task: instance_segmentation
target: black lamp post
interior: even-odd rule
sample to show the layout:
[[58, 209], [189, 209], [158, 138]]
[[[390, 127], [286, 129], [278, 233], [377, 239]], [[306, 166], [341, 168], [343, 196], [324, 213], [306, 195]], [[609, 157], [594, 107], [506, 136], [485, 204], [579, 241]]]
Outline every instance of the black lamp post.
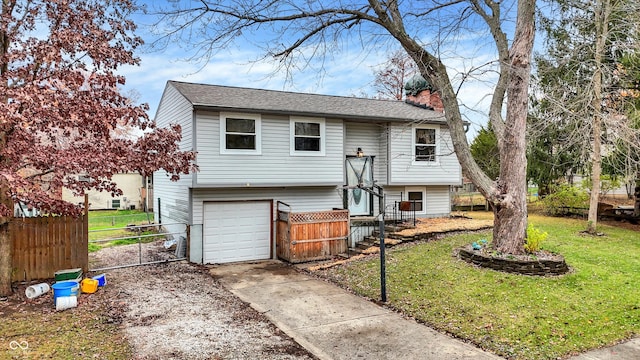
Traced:
[[[347, 158], [347, 164], [351, 167], [357, 178], [357, 184], [355, 187], [373, 195], [377, 197], [379, 201], [379, 232], [380, 268], [380, 276], [381, 298], [382, 302], [387, 302], [386, 289], [386, 272], [385, 249], [385, 231], [384, 212], [385, 208], [384, 189], [373, 180], [373, 173], [371, 156], [365, 156], [362, 148], [357, 148], [356, 158]], [[358, 159], [353, 162], [352, 159]]]

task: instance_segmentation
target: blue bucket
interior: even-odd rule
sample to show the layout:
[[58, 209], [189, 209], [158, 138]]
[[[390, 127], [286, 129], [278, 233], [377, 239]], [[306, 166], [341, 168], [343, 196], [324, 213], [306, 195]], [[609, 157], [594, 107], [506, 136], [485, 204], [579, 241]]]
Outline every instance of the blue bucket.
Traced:
[[98, 281], [98, 286], [101, 287], [105, 286], [106, 284], [106, 274], [99, 274], [101, 275], [97, 275], [93, 277], [91, 278]]
[[74, 281], [61, 281], [63, 282], [58, 282], [52, 285], [53, 292], [54, 304], [58, 297], [67, 296], [78, 296], [79, 284]]

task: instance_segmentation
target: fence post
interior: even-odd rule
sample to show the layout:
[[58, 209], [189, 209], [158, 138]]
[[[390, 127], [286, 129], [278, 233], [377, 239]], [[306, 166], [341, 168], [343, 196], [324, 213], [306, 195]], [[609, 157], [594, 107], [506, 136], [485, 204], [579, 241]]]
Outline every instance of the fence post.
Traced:
[[84, 195], [84, 213], [83, 217], [82, 226], [80, 226], [82, 233], [81, 238], [82, 236], [82, 247], [84, 248], [82, 262], [82, 266], [83, 272], [87, 272], [89, 269], [89, 251], [88, 247], [89, 243], [88, 244], [89, 215], [88, 217], [89, 209], [89, 202], [88, 195], [86, 192]]
[[139, 264], [142, 264], [142, 252], [141, 239], [140, 232], [138, 237], [139, 253]]
[[188, 261], [190, 262], [190, 227], [192, 225], [186, 224], [186, 253], [185, 255]]
[[158, 198], [158, 224], [160, 224], [162, 223], [161, 210], [161, 198]]

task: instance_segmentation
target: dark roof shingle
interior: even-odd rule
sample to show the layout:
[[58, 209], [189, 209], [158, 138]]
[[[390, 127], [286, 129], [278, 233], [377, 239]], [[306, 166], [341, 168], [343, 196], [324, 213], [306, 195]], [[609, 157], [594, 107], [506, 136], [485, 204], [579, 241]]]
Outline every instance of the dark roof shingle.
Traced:
[[173, 81], [167, 83], [175, 87], [195, 107], [207, 107], [222, 110], [228, 110], [271, 113], [344, 118], [348, 119], [367, 120], [426, 122], [445, 122], [444, 115], [438, 112], [411, 105], [401, 101], [383, 100], [290, 92], [214, 85], [199, 84]]

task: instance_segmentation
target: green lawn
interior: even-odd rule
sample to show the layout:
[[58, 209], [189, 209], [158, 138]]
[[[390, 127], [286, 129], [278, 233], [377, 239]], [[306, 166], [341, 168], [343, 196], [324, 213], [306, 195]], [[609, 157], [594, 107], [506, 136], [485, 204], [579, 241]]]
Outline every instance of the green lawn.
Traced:
[[89, 212], [89, 230], [93, 230], [124, 227], [130, 224], [140, 224], [149, 221], [154, 222], [153, 213], [148, 214], [138, 210], [98, 210]]
[[[153, 213], [148, 214], [137, 210], [99, 210], [99, 211], [89, 211], [89, 251], [94, 252], [104, 247], [130, 244], [138, 242], [138, 238], [134, 237], [108, 242], [90, 242], [92, 241], [113, 238], [121, 238], [131, 236], [132, 232], [125, 229], [126, 225], [136, 225], [145, 224], [154, 220]], [[147, 237], [141, 239], [143, 243], [146, 242], [154, 241], [156, 237]], [[152, 234], [153, 230], [143, 229], [142, 235]]]
[[[552, 359], [616, 343], [640, 333], [640, 237], [637, 232], [604, 226], [598, 228], [607, 235], [600, 237], [590, 237], [578, 233], [585, 228], [585, 221], [530, 215], [529, 221], [550, 234], [542, 248], [563, 254], [573, 271], [565, 276], [544, 278], [508, 274], [474, 267], [452, 256], [453, 249], [483, 238], [491, 239], [491, 232], [450, 236], [438, 241], [390, 250], [387, 257], [387, 293], [390, 306], [435, 328], [465, 339], [500, 355], [518, 359]], [[379, 259], [373, 258], [328, 270], [328, 275], [361, 295], [379, 299]]]

